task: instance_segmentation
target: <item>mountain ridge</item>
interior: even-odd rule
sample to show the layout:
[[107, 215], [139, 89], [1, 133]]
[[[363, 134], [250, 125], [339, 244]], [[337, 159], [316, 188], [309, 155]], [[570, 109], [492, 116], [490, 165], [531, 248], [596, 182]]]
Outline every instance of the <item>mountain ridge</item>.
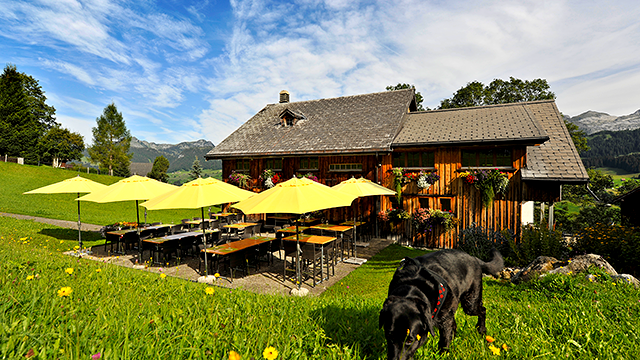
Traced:
[[573, 117], [564, 115], [566, 120], [576, 125], [588, 135], [603, 131], [611, 131], [634, 130], [640, 128], [640, 109], [631, 114], [619, 116], [615, 116], [602, 112], [590, 110]]
[[207, 161], [204, 160], [204, 155], [216, 146], [210, 141], [202, 139], [190, 142], [183, 142], [176, 144], [159, 144], [142, 140], [132, 137], [130, 151], [133, 155], [131, 162], [138, 163], [153, 163], [156, 157], [163, 156], [169, 160], [170, 166], [167, 172], [172, 172], [180, 170], [190, 170], [194, 161], [197, 157], [201, 166], [205, 169], [221, 169], [221, 160]]

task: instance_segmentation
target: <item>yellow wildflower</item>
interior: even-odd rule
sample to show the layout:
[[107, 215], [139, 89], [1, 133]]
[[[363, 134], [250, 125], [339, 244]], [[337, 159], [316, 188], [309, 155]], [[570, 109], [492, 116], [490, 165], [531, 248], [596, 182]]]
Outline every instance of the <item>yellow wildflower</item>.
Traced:
[[23, 241], [27, 239], [29, 237], [23, 237], [25, 238], [20, 238], [20, 241]]
[[212, 287], [207, 287], [205, 290], [206, 294], [211, 295], [215, 294], [214, 293], [214, 288]]
[[71, 295], [72, 291], [73, 290], [69, 287], [61, 287], [63, 288], [59, 289], [57, 293], [59, 297], [66, 297]]
[[489, 348], [493, 354], [494, 355], [500, 355], [500, 349], [492, 345], [490, 345]]
[[504, 345], [503, 343], [502, 348], [504, 351], [508, 351], [509, 348], [508, 347], [505, 343]]
[[240, 354], [232, 350], [229, 354], [229, 360], [240, 360], [241, 358]]
[[26, 278], [26, 280], [33, 280], [34, 279], [34, 275], [28, 275]]
[[72, 268], [68, 268], [64, 270], [66, 271], [65, 272], [70, 275], [73, 273], [74, 269]]
[[97, 269], [96, 270], [97, 273], [101, 272], [101, 269], [99, 268]]
[[75, 247], [74, 245], [74, 250], [76, 250], [80, 249], [80, 248], [77, 244]]
[[216, 272], [214, 275], [215, 278], [219, 278], [220, 276], [220, 274]]
[[419, 342], [421, 338], [421, 337], [418, 333], [416, 336], [416, 338]]
[[160, 278], [164, 279], [165, 277], [166, 279], [166, 274], [162, 273], [160, 276]]
[[263, 352], [263, 357], [268, 360], [272, 360], [276, 359], [278, 355], [278, 351], [273, 347], [269, 346]]

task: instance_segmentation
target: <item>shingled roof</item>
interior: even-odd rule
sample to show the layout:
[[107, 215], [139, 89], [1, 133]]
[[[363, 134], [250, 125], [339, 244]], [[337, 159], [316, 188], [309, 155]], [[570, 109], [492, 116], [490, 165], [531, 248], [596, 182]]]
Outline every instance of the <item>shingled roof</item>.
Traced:
[[[359, 153], [382, 151], [391, 151], [391, 144], [402, 125], [403, 117], [413, 105], [415, 94], [413, 89], [407, 89], [344, 97], [287, 103], [269, 104], [230, 135], [206, 155], [206, 159], [220, 159], [228, 157], [272, 156], [279, 155]], [[290, 127], [279, 118], [284, 114], [294, 114], [298, 120]]]
[[475, 145], [504, 143], [508, 142], [529, 145], [541, 144], [538, 146], [527, 146], [527, 165], [522, 170], [522, 180], [560, 181], [570, 183], [588, 182], [588, 176], [561, 116], [553, 100], [538, 101], [442, 110], [406, 114], [403, 128], [393, 142], [392, 147], [409, 146], [442, 145]]
[[406, 114], [406, 120], [404, 126], [393, 142], [393, 146], [419, 146], [430, 145], [479, 144], [509, 142], [516, 142], [530, 144], [539, 144], [549, 139], [547, 134], [524, 103], [477, 107], [449, 109]]
[[539, 146], [527, 147], [527, 165], [522, 171], [522, 180], [530, 180], [559, 181], [567, 183], [585, 183], [590, 179], [580, 158], [562, 117], [553, 100], [528, 103], [525, 105], [543, 128], [551, 136], [548, 141]]

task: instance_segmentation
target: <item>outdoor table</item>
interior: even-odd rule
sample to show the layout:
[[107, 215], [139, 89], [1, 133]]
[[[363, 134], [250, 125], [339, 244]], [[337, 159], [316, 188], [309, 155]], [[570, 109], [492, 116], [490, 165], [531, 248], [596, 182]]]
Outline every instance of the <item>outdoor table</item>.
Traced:
[[[203, 231], [189, 231], [191, 232], [186, 232], [167, 235], [162, 237], [158, 237], [146, 239], [142, 240], [142, 242], [149, 243], [155, 245], [155, 253], [158, 254], [164, 244], [170, 241], [180, 241], [187, 238], [195, 237], [199, 237], [203, 235]], [[220, 230], [206, 230], [205, 234], [209, 234]], [[162, 263], [158, 261], [160, 256], [156, 256], [155, 259], [156, 259], [155, 263], [160, 264]]]
[[215, 219], [204, 219], [200, 220], [192, 220], [184, 222], [184, 224], [188, 224], [190, 228], [192, 228], [194, 224], [197, 227], [204, 222], [209, 222], [217, 220]]
[[354, 228], [353, 226], [343, 225], [321, 224], [317, 224], [309, 227], [309, 228], [314, 229], [319, 229], [322, 235], [326, 231], [330, 231], [336, 234], [340, 233], [341, 255], [341, 261], [344, 261], [344, 233]]
[[[228, 256], [230, 270], [231, 272], [234, 266], [240, 264], [244, 266], [246, 264], [246, 260], [245, 250], [273, 241], [275, 238], [271, 237], [257, 236], [252, 237], [209, 248], [206, 249], [206, 252], [219, 256]], [[233, 273], [231, 273], [231, 277], [233, 277]]]
[[252, 223], [240, 222], [238, 223], [233, 224], [229, 224], [222, 226], [225, 228], [227, 228], [228, 234], [230, 234], [232, 229], [240, 230], [245, 229], [252, 226], [258, 225], [258, 223]]
[[268, 215], [267, 218], [267, 223], [269, 219], [273, 219], [274, 221], [274, 226], [278, 226], [278, 221], [279, 221], [284, 224], [285, 223], [292, 219], [296, 219], [297, 215], [287, 214], [278, 214], [274, 215]]
[[[120, 254], [124, 254], [124, 252], [121, 248], [121, 244], [123, 239], [127, 236], [132, 236], [138, 232], [138, 228], [134, 228], [119, 230], [110, 231], [105, 234], [108, 236], [115, 237], [117, 245], [116, 246], [116, 250], [114, 253]], [[163, 224], [159, 225], [151, 226], [140, 228], [140, 235], [152, 231], [173, 226], [173, 224]], [[113, 241], [111, 241], [111, 249], [113, 253]], [[105, 250], [106, 248], [106, 241], [105, 243]]]
[[[320, 276], [321, 275], [319, 283], [326, 279], [328, 279], [329, 275], [329, 268], [327, 262], [327, 275], [325, 279], [323, 276], [322, 267], [324, 263], [325, 256], [324, 251], [325, 247], [338, 239], [336, 237], [324, 236], [305, 234], [296, 234], [289, 236], [285, 237], [281, 240], [285, 241], [294, 242], [298, 241], [301, 243], [313, 244], [314, 253], [312, 258], [315, 258], [316, 252], [319, 248], [320, 252], [321, 260]], [[314, 287], [315, 285], [315, 275], [314, 278]], [[285, 276], [286, 279], [286, 273]]]
[[[340, 225], [347, 226], [354, 226], [354, 222], [352, 219], [351, 221], [347, 221], [340, 223]], [[361, 226], [367, 224], [367, 222], [363, 221], [359, 221], [355, 222], [356, 227], [357, 226]]]
[[[295, 234], [296, 232], [296, 226], [294, 225], [292, 226], [291, 226], [277, 230], [278, 233], [284, 233]], [[299, 226], [297, 231], [301, 233], [309, 228], [308, 226]]]
[[318, 222], [321, 220], [318, 218], [303, 218], [297, 220], [298, 222], [303, 224], [308, 225], [312, 224], [316, 222]]

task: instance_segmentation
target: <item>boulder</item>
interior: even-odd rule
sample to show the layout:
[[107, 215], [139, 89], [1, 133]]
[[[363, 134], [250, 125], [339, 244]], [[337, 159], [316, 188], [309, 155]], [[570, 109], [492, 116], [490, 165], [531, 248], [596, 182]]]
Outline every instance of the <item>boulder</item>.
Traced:
[[633, 285], [637, 288], [640, 288], [640, 281], [633, 276], [628, 274], [619, 274], [621, 275], [616, 275], [612, 276], [613, 281], [618, 281], [625, 282], [629, 284]]
[[[585, 255], [580, 255], [567, 261], [560, 261], [552, 257], [541, 256], [537, 258], [530, 264], [511, 277], [511, 281], [516, 284], [521, 282], [530, 280], [548, 274], [560, 274], [571, 275], [586, 272], [590, 266], [595, 266], [601, 269], [613, 277], [618, 276], [617, 272], [602, 256], [594, 254], [587, 254]], [[632, 283], [634, 282], [624, 277], [625, 281]], [[629, 275], [628, 276], [635, 280], [636, 279]]]
[[556, 264], [560, 263], [558, 260], [552, 257], [540, 256], [534, 260], [534, 261], [511, 277], [511, 282], [517, 284], [524, 281], [528, 281], [552, 270], [553, 270]]

